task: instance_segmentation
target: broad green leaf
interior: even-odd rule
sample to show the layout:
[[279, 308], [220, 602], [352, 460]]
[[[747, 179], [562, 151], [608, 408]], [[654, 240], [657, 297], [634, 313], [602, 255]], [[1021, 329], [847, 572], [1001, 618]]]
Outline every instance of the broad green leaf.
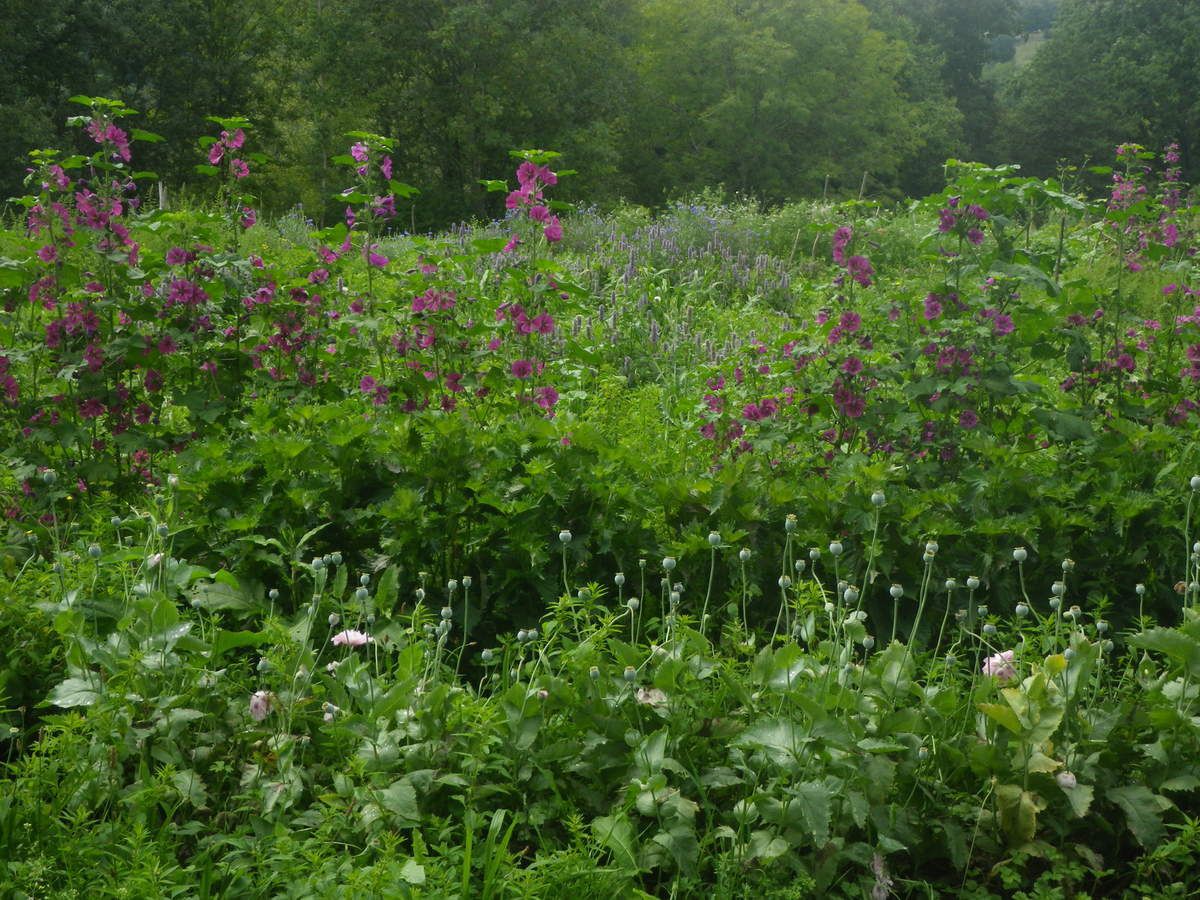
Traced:
[[599, 842], [612, 853], [614, 861], [619, 868], [625, 871], [632, 872], [637, 870], [637, 863], [632, 825], [624, 814], [614, 816], [604, 816], [595, 818], [591, 824], [592, 833]]
[[831, 804], [833, 792], [827, 782], [802, 782], [793, 789], [794, 802], [798, 804], [804, 822], [818, 849], [822, 847], [829, 841], [829, 832], [832, 809]]
[[991, 719], [1004, 727], [1014, 734], [1019, 736], [1022, 732], [1022, 725], [1011, 707], [1002, 704], [988, 703], [979, 703], [977, 708]]
[[73, 708], [93, 705], [99, 698], [100, 692], [97, 686], [90, 681], [76, 677], [71, 677], [56, 686], [49, 698], [49, 702], [62, 708]]
[[415, 790], [410, 782], [406, 779], [401, 779], [394, 782], [387, 788], [378, 793], [378, 800], [381, 806], [394, 816], [399, 827], [414, 827], [420, 823], [420, 813], [417, 803]]
[[1108, 800], [1118, 805], [1124, 813], [1130, 830], [1141, 845], [1148, 849], [1157, 846], [1161, 841], [1165, 833], [1165, 827], [1162, 821], [1162, 813], [1172, 805], [1168, 800], [1153, 793], [1147, 787], [1140, 785], [1130, 785], [1109, 789], [1105, 795]]

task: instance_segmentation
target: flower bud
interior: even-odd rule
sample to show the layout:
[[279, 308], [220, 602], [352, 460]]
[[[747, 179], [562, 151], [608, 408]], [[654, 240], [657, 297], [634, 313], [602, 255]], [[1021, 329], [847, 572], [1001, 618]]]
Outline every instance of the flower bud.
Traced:
[[159, 524], [156, 529], [156, 533], [159, 538], [164, 539], [168, 537], [169, 533], [169, 527], [165, 524]]
[[465, 590], [469, 589], [473, 584], [473, 579], [470, 575], [466, 575], [462, 577], [461, 582], [464, 589]]
[[370, 583], [370, 575], [366, 573], [362, 573], [359, 578], [359, 582], [360, 586], [367, 587]]
[[748, 561], [751, 557], [751, 551], [747, 548], [742, 548], [739, 552], [739, 557], [740, 561], [744, 563]]
[[669, 572], [675, 569], [677, 562], [675, 558], [667, 556], [662, 561], [662, 567], [664, 570]]
[[457, 580], [452, 579], [447, 582], [446, 588], [447, 592], [453, 595], [457, 590], [459, 586]]
[[115, 516], [110, 519], [110, 525], [114, 528], [119, 528], [122, 524], [122, 518]]
[[452, 619], [453, 615], [453, 611], [451, 607], [447, 606], [440, 609], [440, 617], [444, 620], [448, 620]]
[[1013, 560], [1019, 563], [1023, 563], [1028, 558], [1027, 550], [1023, 547], [1018, 547], [1013, 550]]
[[787, 589], [792, 585], [792, 581], [790, 577], [786, 575], [781, 575], [778, 580], [778, 584], [781, 589]]
[[626, 579], [623, 572], [618, 572], [614, 577], [614, 582], [618, 587], [622, 587], [625, 583]]
[[600, 670], [598, 666], [592, 665], [589, 669], [589, 677], [593, 680], [597, 680], [600, 676]]
[[1106, 633], [1109, 628], [1109, 623], [1104, 620], [1097, 620], [1095, 624], [1096, 629], [1098, 634], [1102, 634]]
[[563, 545], [570, 543], [573, 537], [572, 533], [568, 530], [560, 530], [558, 537], [560, 541]]
[[676, 606], [680, 600], [680, 593], [676, 591], [672, 591], [668, 596], [669, 602], [672, 607]]
[[637, 677], [637, 670], [631, 665], [627, 665], [624, 670], [623, 675], [624, 680], [628, 683], [631, 683], [635, 681]]
[[978, 589], [980, 586], [980, 579], [976, 576], [973, 575], [968, 577], [966, 582], [968, 589], [973, 591]]
[[956, 579], [952, 578], [948, 578], [945, 582], [945, 589], [948, 591], [952, 591], [957, 588], [958, 585]]
[[343, 562], [343, 556], [340, 551], [336, 551], [328, 557], [328, 561], [335, 566], [340, 566]]
[[1073, 571], [1075, 567], [1075, 560], [1067, 558], [1062, 561], [1062, 569], [1064, 573], [1068, 573]]
[[988, 611], [987, 605], [981, 604], [978, 605], [976, 610], [977, 616], [982, 617], [987, 615]]
[[418, 588], [415, 592], [415, 597], [418, 602], [422, 602], [425, 598], [426, 594], [423, 588]]
[[871, 503], [877, 508], [885, 505], [886, 501], [886, 497], [882, 491], [874, 491], [871, 496]]
[[1019, 618], [1023, 618], [1028, 615], [1029, 611], [1030, 611], [1028, 605], [1022, 602], [1017, 604], [1015, 608], [1015, 613]]
[[540, 689], [537, 693], [537, 698], [541, 701], [546, 701], [549, 697], [549, 692], [544, 689]]
[[640, 603], [639, 599], [636, 597], [630, 597], [626, 604], [631, 612], [635, 612], [639, 609]]
[[42, 473], [42, 480], [45, 485], [52, 486], [57, 482], [57, 474], [53, 469], [48, 469]]
[[166, 482], [169, 488], [174, 489], [178, 487], [179, 481], [178, 475], [171, 474], [167, 476]]
[[1146, 588], [1144, 584], [1138, 583], [1135, 587], [1135, 592], [1139, 597], [1144, 596], [1146, 592]]
[[320, 557], [316, 557], [311, 561], [311, 565], [314, 570], [319, 570], [324, 569], [325, 565], [324, 559]]
[[1061, 598], [1055, 597], [1051, 597], [1048, 602], [1050, 609], [1057, 612], [1061, 607]]
[[984, 635], [992, 636], [997, 633], [997, 629], [995, 625], [991, 623], [988, 623], [983, 626], [982, 631]]
[[936, 541], [930, 540], [925, 544], [925, 553], [928, 554], [934, 555], [940, 550], [939, 545]]
[[785, 531], [791, 533], [795, 531], [798, 525], [798, 520], [796, 514], [788, 514], [785, 518]]
[[331, 628], [339, 624], [340, 620], [340, 614], [336, 613], [331, 613], [328, 617], [328, 623]]
[[816, 562], [820, 557], [820, 550], [814, 547], [810, 549], [809, 554], [809, 560]]
[[1192, 490], [1195, 491], [1200, 491], [1200, 475], [1193, 475], [1191, 478], [1189, 483]]
[[715, 547], [719, 546], [721, 542], [721, 538], [719, 532], [713, 531], [708, 534], [708, 541], [711, 547]]
[[355, 590], [355, 597], [358, 602], [363, 602], [367, 600], [369, 596], [369, 592], [367, 588], [361, 586]]
[[853, 604], [857, 602], [859, 597], [859, 591], [853, 586], [848, 586], [843, 593], [843, 599], [846, 604]]
[[528, 640], [528, 633], [526, 629], [522, 629], [517, 632], [516, 637], [517, 641], [523, 643]]
[[807, 561], [800, 559], [795, 561], [794, 566], [795, 571], [799, 574], [804, 572], [807, 567]]
[[88, 556], [94, 560], [98, 560], [102, 554], [101, 548], [97, 543], [92, 543], [88, 548]]
[[829, 545], [829, 552], [835, 557], [841, 556], [844, 550], [841, 542], [834, 540]]
[[1101, 651], [1106, 654], [1111, 653], [1114, 647], [1114, 642], [1110, 639], [1106, 639], [1101, 642], [1100, 647]]
[[1051, 591], [1053, 595], [1061, 597], [1065, 592], [1065, 583], [1061, 581], [1057, 581], [1052, 584]]
[[485, 648], [481, 653], [481, 659], [485, 664], [489, 664], [493, 662], [495, 655], [494, 651], [490, 648]]
[[875, 645], [875, 640], [872, 636], [868, 635], [863, 639], [862, 644], [865, 650], [869, 651], [873, 649]]
[[279, 597], [279, 593], [278, 589], [273, 588], [268, 592], [268, 596], [271, 601], [276, 601]]
[[903, 596], [904, 590], [900, 584], [892, 584], [889, 590], [890, 595], [895, 599], [899, 599]]

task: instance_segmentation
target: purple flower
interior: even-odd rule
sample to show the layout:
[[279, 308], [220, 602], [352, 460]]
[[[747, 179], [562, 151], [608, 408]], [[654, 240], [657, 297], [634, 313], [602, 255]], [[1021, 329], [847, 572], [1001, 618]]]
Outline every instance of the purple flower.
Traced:
[[835, 263], [840, 266], [845, 266], [846, 262], [845, 249], [852, 239], [853, 231], [849, 226], [842, 226], [835, 231], [832, 244], [832, 256]]
[[350, 155], [357, 163], [366, 163], [369, 151], [367, 146], [361, 142], [355, 142], [350, 149]]
[[533, 367], [530, 361], [525, 359], [518, 359], [511, 364], [510, 369], [512, 375], [520, 379], [528, 378], [532, 373]]
[[976, 228], [968, 229], [967, 236], [967, 240], [973, 245], [978, 246], [982, 244], [984, 240], [984, 235], [982, 231]]
[[993, 325], [994, 333], [998, 336], [1004, 336], [1012, 333], [1015, 327], [1012, 317], [1005, 313], [996, 313], [993, 319]]
[[969, 409], [965, 409], [960, 412], [959, 419], [959, 426], [964, 429], [968, 430], [973, 429], [978, 425], [979, 421], [977, 413]]
[[924, 318], [928, 321], [932, 321], [942, 314], [943, 308], [939, 297], [933, 293], [929, 293], [924, 300], [924, 311], [923, 309]]
[[848, 272], [855, 281], [863, 287], [870, 287], [872, 283], [870, 276], [874, 274], [874, 269], [865, 256], [856, 255], [851, 257], [847, 260], [846, 267]]
[[563, 236], [563, 230], [557, 216], [551, 216], [549, 223], [544, 227], [543, 232], [547, 242], [554, 243], [561, 241]]

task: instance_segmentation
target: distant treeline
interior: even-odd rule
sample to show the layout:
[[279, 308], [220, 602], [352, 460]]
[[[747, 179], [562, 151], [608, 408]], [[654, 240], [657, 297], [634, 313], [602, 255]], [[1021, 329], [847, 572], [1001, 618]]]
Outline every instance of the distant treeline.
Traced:
[[[1060, 161], [1106, 163], [1116, 142], [1181, 143], [1185, 177], [1194, 171], [1200, 115], [1200, 5], [1191, 0], [511, 0], [157, 0], [4, 0], [0, 48], [0, 190], [5, 197], [20, 193], [25, 154], [33, 147], [68, 146], [79, 137], [63, 127], [75, 93], [117, 97], [143, 113], [136, 125], [167, 137], [165, 143], [139, 146], [138, 166], [158, 173], [174, 195], [196, 191], [197, 137], [212, 130], [205, 115], [246, 115], [255, 123], [254, 146], [275, 160], [254, 182], [265, 209], [279, 211], [301, 202], [308, 214], [321, 219], [337, 208], [330, 196], [343, 186], [328, 158], [346, 150], [345, 132], [362, 128], [396, 140], [396, 177], [422, 189], [406, 218], [418, 230], [503, 212], [497, 197], [480, 189], [479, 179], [504, 177], [511, 148], [544, 147], [564, 152], [563, 167], [579, 171], [564, 183], [565, 194], [603, 204], [621, 199], [649, 205], [711, 185], [774, 202], [793, 197], [921, 194], [939, 186], [945, 158], [1020, 162], [1030, 174], [1051, 174]], [[1003, 39], [1037, 30], [1049, 34], [1029, 63], [985, 79], [984, 66], [1005, 56]]]

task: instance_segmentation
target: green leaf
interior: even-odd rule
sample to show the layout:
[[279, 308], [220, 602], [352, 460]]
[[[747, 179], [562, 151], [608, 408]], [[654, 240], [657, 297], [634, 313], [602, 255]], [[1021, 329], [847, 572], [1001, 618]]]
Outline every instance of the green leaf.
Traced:
[[1190, 675], [1200, 675], [1200, 641], [1178, 629], [1159, 627], [1155, 626], [1131, 637], [1128, 642], [1137, 647], [1161, 653], [1187, 670]]
[[420, 824], [420, 812], [417, 804], [415, 788], [407, 779], [401, 779], [394, 782], [387, 788], [379, 792], [378, 798], [380, 805], [395, 817], [399, 827], [413, 827]]
[[1162, 819], [1162, 813], [1172, 805], [1168, 800], [1155, 794], [1143, 785], [1129, 785], [1108, 790], [1105, 797], [1120, 807], [1124, 813], [1130, 830], [1141, 845], [1148, 849], [1157, 846], [1166, 832]]
[[214, 665], [217, 660], [230, 650], [243, 647], [258, 646], [265, 642], [268, 638], [261, 633], [246, 631], [231, 631], [223, 630], [218, 630], [213, 640], [209, 653], [209, 664]]
[[776, 719], [761, 720], [748, 728], [734, 739], [733, 746], [763, 750], [777, 765], [790, 766], [796, 762], [800, 749], [813, 739], [799, 723], [790, 719]]
[[71, 677], [59, 684], [52, 692], [49, 698], [49, 702], [62, 708], [73, 708], [93, 705], [100, 698], [100, 692], [92, 682], [78, 677]]
[[408, 859], [402, 867], [400, 874], [401, 878], [409, 885], [424, 885], [426, 882], [425, 868], [414, 859]]
[[807, 829], [812, 836], [817, 849], [822, 847], [829, 841], [829, 830], [832, 811], [831, 802], [833, 795], [830, 785], [826, 782], [802, 782], [793, 789], [794, 796]]
[[635, 849], [633, 828], [626, 815], [621, 814], [616, 816], [604, 816], [595, 818], [590, 825], [593, 834], [600, 844], [612, 853], [615, 864], [622, 870], [628, 872], [634, 872], [638, 869]]
[[134, 128], [130, 132], [130, 136], [132, 140], [155, 143], [167, 140], [163, 136], [146, 130]]

